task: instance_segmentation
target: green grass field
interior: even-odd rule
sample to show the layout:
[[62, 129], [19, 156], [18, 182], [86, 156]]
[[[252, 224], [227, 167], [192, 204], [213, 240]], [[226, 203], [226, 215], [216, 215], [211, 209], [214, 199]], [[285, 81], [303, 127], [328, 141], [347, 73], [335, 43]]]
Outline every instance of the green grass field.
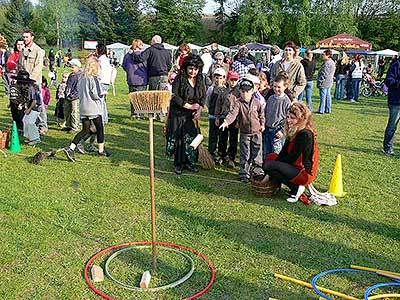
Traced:
[[[173, 172], [173, 163], [164, 157], [165, 140], [162, 132], [163, 124], [155, 123], [157, 227], [158, 240], [176, 243], [196, 249], [211, 259], [217, 271], [215, 284], [199, 299], [266, 299], [272, 297], [284, 300], [319, 298], [311, 290], [273, 278], [275, 272], [307, 281], [322, 270], [356, 264], [400, 272], [400, 227], [399, 208], [400, 156], [387, 157], [380, 154], [388, 113], [385, 98], [361, 98], [361, 103], [353, 104], [346, 102], [334, 103], [332, 115], [314, 115], [320, 150], [320, 165], [315, 185], [321, 191], [327, 191], [337, 153], [342, 155], [344, 186], [347, 196], [338, 200], [338, 205], [333, 207], [306, 206], [301, 203], [286, 203], [287, 189], [272, 198], [260, 198], [252, 192], [250, 186], [238, 182], [237, 169], [233, 171], [220, 167], [215, 170], [177, 176]], [[0, 158], [0, 299], [20, 300], [25, 299], [101, 299], [87, 287], [83, 277], [83, 268], [88, 259], [99, 250], [115, 244], [151, 239], [149, 184], [148, 121], [131, 119], [123, 69], [118, 69], [117, 97], [110, 95], [108, 101], [110, 122], [106, 127], [106, 147], [114, 153], [110, 159], [77, 154], [77, 163], [69, 163], [62, 153], [37, 165], [30, 164], [30, 159], [39, 149], [48, 150], [66, 146], [73, 137], [59, 130], [54, 119], [54, 90], [49, 112], [49, 133], [38, 147], [22, 146], [22, 153]], [[191, 279], [175, 289], [154, 293], [128, 291], [113, 284], [107, 279], [95, 286], [118, 299], [178, 299], [189, 296], [203, 288], [211, 277], [206, 264], [194, 257], [196, 270]], [[126, 253], [109, 266], [115, 277], [129, 284], [138, 285], [142, 271], [151, 268], [151, 253], [147, 250]], [[323, 286], [362, 298], [364, 289], [383, 279], [362, 275], [339, 274], [326, 277], [320, 282]], [[188, 271], [189, 266], [186, 259], [160, 248], [159, 257], [160, 271], [152, 276], [155, 284], [166, 284], [175, 280]], [[1, 86], [0, 95], [0, 128], [5, 129], [11, 124], [7, 103]], [[204, 116], [202, 123], [203, 131], [207, 136], [207, 121]], [[95, 262], [103, 266], [106, 255]], [[387, 289], [380, 292], [400, 292], [400, 289]], [[400, 144], [398, 140], [395, 149], [400, 155]], [[316, 93], [313, 106], [318, 106]]]

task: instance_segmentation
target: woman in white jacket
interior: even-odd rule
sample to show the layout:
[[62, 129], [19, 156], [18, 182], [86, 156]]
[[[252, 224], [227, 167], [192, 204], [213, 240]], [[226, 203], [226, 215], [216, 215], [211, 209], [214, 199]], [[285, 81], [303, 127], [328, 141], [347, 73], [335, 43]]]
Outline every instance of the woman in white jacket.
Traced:
[[349, 101], [354, 102], [358, 101], [360, 92], [360, 85], [363, 75], [363, 71], [365, 67], [365, 66], [363, 62], [364, 57], [357, 54], [354, 57], [354, 58], [351, 70], [352, 84], [352, 86], [353, 98]]

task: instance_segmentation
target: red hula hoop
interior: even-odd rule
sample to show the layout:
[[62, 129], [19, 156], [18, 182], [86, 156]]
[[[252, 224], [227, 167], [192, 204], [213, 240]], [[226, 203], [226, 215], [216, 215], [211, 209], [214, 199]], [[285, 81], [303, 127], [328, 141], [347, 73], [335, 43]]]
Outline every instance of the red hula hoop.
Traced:
[[[117, 300], [117, 298], [112, 297], [106, 294], [95, 287], [92, 283], [89, 277], [89, 269], [95, 259], [104, 254], [112, 250], [128, 246], [137, 245], [148, 245], [153, 243], [150, 241], [140, 241], [136, 242], [129, 242], [111, 246], [100, 251], [91, 257], [86, 264], [84, 270], [84, 278], [90, 289], [100, 296], [106, 299], [111, 300]], [[206, 287], [202, 290], [193, 295], [182, 299], [183, 300], [189, 300], [194, 299], [200, 296], [206, 292], [213, 284], [215, 280], [216, 275], [216, 271], [214, 266], [210, 260], [205, 256], [194, 249], [176, 244], [172, 243], [164, 242], [156, 242], [157, 245], [172, 247], [184, 250], [191, 252], [195, 254], [205, 261], [208, 265], [211, 271], [212, 275], [210, 280]]]

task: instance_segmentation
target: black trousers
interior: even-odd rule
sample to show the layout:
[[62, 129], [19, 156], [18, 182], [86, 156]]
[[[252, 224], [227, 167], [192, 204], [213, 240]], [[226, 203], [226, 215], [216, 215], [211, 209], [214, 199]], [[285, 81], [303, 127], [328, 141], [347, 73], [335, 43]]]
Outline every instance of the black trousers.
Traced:
[[218, 126], [215, 125], [215, 119], [210, 119], [209, 122], [209, 135], [208, 150], [213, 157], [215, 158], [216, 156], [215, 151], [216, 153], [217, 147], [219, 134], [219, 130]]
[[300, 172], [300, 170], [288, 163], [277, 161], [264, 161], [263, 168], [265, 173], [269, 175], [272, 179], [276, 181], [284, 184], [289, 187], [291, 194], [292, 195], [296, 194], [299, 186], [289, 181], [297, 176]]
[[21, 131], [23, 130], [23, 122], [22, 120], [24, 116], [24, 109], [19, 110], [18, 108], [18, 104], [11, 102], [10, 103], [10, 108], [13, 121], [15, 121], [17, 126], [17, 129]]
[[[233, 122], [233, 123], [229, 125], [230, 126], [223, 131], [219, 129], [219, 133], [218, 152], [221, 158], [224, 158], [228, 156], [230, 160], [235, 161], [236, 156], [237, 154], [238, 142], [239, 130], [236, 126], [236, 121]], [[219, 124], [222, 124], [224, 121], [224, 119], [220, 119]], [[228, 146], [228, 138], [229, 140], [229, 148], [227, 148]]]
[[74, 138], [72, 142], [73, 143], [77, 145], [81, 140], [85, 139], [89, 135], [90, 137], [90, 125], [91, 121], [92, 121], [96, 128], [97, 132], [97, 142], [100, 143], [104, 143], [104, 128], [101, 115], [99, 116], [94, 119], [84, 118], [82, 120], [82, 129]]

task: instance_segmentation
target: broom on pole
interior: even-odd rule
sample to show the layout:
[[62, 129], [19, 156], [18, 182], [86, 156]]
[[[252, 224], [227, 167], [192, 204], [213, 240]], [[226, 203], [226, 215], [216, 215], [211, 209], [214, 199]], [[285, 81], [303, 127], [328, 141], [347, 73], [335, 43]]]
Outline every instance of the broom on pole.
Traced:
[[150, 113], [149, 116], [149, 142], [150, 164], [150, 185], [151, 207], [151, 211], [152, 233], [152, 248], [153, 266], [153, 270], [155, 273], [157, 269], [157, 265], [156, 242], [156, 216], [155, 193], [155, 184], [154, 179], [155, 181], [154, 170], [154, 140], [153, 131], [154, 114]]

